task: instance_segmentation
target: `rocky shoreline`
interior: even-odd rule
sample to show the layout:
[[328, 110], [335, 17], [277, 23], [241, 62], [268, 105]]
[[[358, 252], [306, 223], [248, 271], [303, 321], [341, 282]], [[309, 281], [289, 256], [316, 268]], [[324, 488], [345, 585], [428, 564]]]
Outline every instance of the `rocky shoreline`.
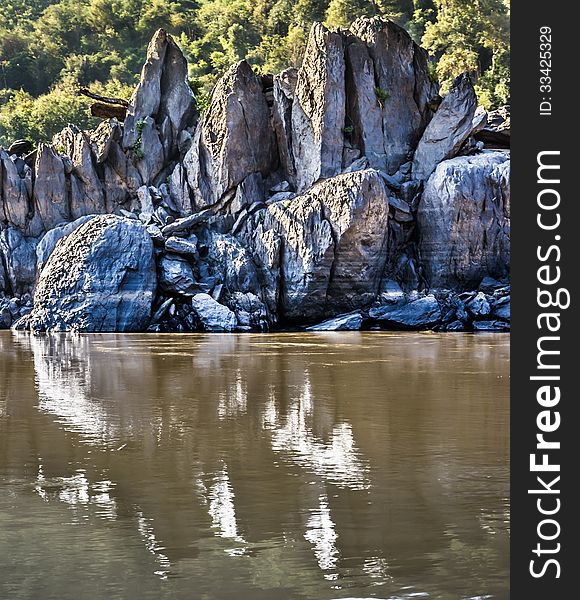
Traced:
[[151, 40], [140, 80], [123, 121], [105, 120], [95, 131], [82, 131], [72, 125], [25, 157], [0, 150], [0, 327], [41, 331], [152, 331], [156, 332], [399, 329], [433, 329], [443, 331], [507, 331], [510, 320], [509, 264], [510, 260], [509, 111], [488, 115], [479, 106], [469, 76], [460, 76], [443, 100], [429, 68], [429, 57], [399, 26], [379, 18], [360, 18], [346, 31], [330, 31], [318, 22], [313, 25], [300, 69], [289, 69], [274, 76], [257, 76], [245, 61], [232, 66], [215, 85], [209, 107], [200, 115], [187, 79], [187, 62], [173, 38], [160, 29]]

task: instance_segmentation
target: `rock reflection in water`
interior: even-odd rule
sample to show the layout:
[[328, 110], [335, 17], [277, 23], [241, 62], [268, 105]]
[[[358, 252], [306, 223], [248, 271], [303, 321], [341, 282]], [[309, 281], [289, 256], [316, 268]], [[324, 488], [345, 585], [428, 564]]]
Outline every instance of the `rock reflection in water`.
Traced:
[[[500, 335], [354, 334], [219, 335], [159, 336], [139, 335], [48, 336], [0, 335], [0, 437], [0, 482], [20, 499], [31, 489], [42, 504], [34, 509], [48, 519], [59, 506], [70, 506], [69, 522], [87, 530], [109, 523], [114, 526], [116, 551], [98, 557], [107, 564], [100, 575], [106, 578], [117, 557], [133, 576], [112, 583], [124, 598], [137, 585], [141, 597], [188, 597], [186, 582], [195, 578], [197, 589], [213, 598], [239, 597], [322, 598], [372, 594], [377, 585], [385, 597], [427, 593], [446, 599], [486, 594], [507, 598], [509, 513], [508, 486], [508, 338]], [[59, 520], [54, 526], [54, 546], [67, 543]], [[0, 523], [11, 511], [0, 503]], [[34, 530], [21, 533], [32, 544]], [[151, 557], [152, 563], [140, 557], [140, 549]], [[9, 539], [0, 533], [0, 550]]]

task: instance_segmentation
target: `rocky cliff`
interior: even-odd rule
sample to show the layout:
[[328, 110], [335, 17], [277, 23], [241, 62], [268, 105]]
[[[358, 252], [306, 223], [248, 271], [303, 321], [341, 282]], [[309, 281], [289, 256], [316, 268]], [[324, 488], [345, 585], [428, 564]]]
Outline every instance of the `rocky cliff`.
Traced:
[[313, 329], [418, 328], [495, 330], [509, 328], [509, 149], [509, 125], [497, 134], [478, 103], [469, 77], [461, 76], [442, 100], [426, 54], [401, 27], [379, 18], [360, 18], [346, 31], [330, 31], [319, 23], [313, 25], [301, 66], [270, 77], [256, 75], [245, 61], [231, 66], [215, 86], [208, 108], [200, 115], [187, 80], [187, 63], [175, 41], [161, 29], [151, 40], [139, 83], [130, 102], [125, 122], [103, 121], [95, 131], [82, 131], [72, 125], [25, 157], [0, 151], [0, 326], [45, 331], [264, 331], [278, 327], [309, 327]]

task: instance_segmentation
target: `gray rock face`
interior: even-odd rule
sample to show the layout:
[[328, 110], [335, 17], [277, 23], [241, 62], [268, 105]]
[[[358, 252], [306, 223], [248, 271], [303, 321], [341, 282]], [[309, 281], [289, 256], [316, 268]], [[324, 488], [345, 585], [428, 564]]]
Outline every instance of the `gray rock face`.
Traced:
[[264, 215], [262, 240], [266, 231], [274, 232], [269, 243], [274, 244], [277, 237], [281, 239], [279, 301], [282, 317], [291, 320], [319, 318], [327, 314], [334, 314], [360, 307], [371, 302], [376, 295], [387, 256], [388, 193], [379, 174], [371, 170], [340, 175], [318, 184], [307, 193], [287, 203], [282, 202], [269, 205]]
[[314, 23], [311, 29], [302, 64], [298, 74], [292, 109], [292, 146], [297, 190], [303, 191], [319, 179], [335, 175], [341, 171], [344, 140], [343, 130], [345, 117], [345, 93], [344, 80], [345, 66], [342, 36], [338, 33], [329, 31], [320, 23]]
[[26, 238], [21, 231], [12, 226], [0, 231], [0, 264], [5, 265], [5, 272], [2, 277], [4, 280], [4, 290], [13, 294], [22, 294], [26, 292], [30, 292], [35, 282], [36, 270], [36, 259], [35, 250], [37, 242], [35, 238]]
[[60, 224], [70, 221], [71, 214], [66, 185], [65, 168], [62, 160], [49, 145], [40, 144], [38, 151], [35, 166], [34, 202], [35, 212], [40, 217], [40, 225], [34, 228], [33, 235], [37, 235], [43, 231], [51, 229]]
[[137, 331], [146, 329], [151, 315], [151, 309], [156, 280], [152, 242], [143, 225], [136, 221], [110, 215], [102, 215], [89, 220], [58, 243], [41, 273], [35, 293], [33, 310], [26, 318], [24, 325], [32, 331], [78, 331], [82, 332]]
[[509, 157], [506, 153], [496, 152], [469, 157], [460, 157], [442, 162], [428, 180], [417, 211], [417, 219], [420, 235], [419, 250], [428, 283], [432, 288], [475, 289], [486, 275], [500, 280], [508, 279], [510, 256], [510, 226]]
[[429, 295], [403, 305], [388, 305], [377, 308], [374, 308], [369, 311], [369, 316], [384, 325], [395, 328], [412, 329], [420, 329], [432, 327], [438, 323], [441, 318], [441, 314], [439, 305], [434, 295]]
[[378, 17], [370, 18], [363, 17], [354, 21], [349, 30], [347, 53], [348, 126], [352, 126], [354, 139], [369, 160], [372, 167], [394, 174], [402, 164], [411, 159], [416, 145], [432, 115], [429, 105], [438, 97], [438, 86], [428, 76], [428, 54], [413, 42], [407, 32], [394, 23]]
[[74, 219], [91, 214], [107, 213], [104, 190], [98, 175], [89, 137], [87, 133], [79, 131], [71, 134], [72, 140], [72, 146], [70, 153], [73, 168], [70, 176], [71, 180], [70, 185], [71, 192], [70, 197], [70, 217]]
[[0, 261], [0, 293], [4, 293], [9, 290], [8, 289], [8, 277], [6, 272], [2, 261]]
[[184, 160], [189, 185], [193, 193], [193, 201], [196, 211], [211, 206], [221, 201], [226, 193], [231, 191], [249, 175], [253, 173], [267, 174], [276, 168], [277, 158], [274, 136], [270, 123], [269, 111], [260, 81], [247, 62], [241, 61], [227, 70], [214, 89], [210, 105], [197, 127], [192, 145]]
[[[36, 307], [23, 323], [35, 329], [191, 331], [210, 330], [262, 331], [275, 325], [308, 324], [323, 330], [361, 328], [369, 306], [384, 302], [392, 308], [424, 288], [434, 288], [443, 313], [439, 327], [473, 329], [472, 323], [505, 323], [509, 318], [509, 156], [502, 152], [483, 152], [475, 138], [486, 117], [475, 110], [475, 94], [467, 78], [460, 78], [441, 105], [437, 85], [429, 78], [428, 57], [398, 25], [380, 18], [360, 18], [346, 31], [330, 31], [319, 23], [313, 25], [301, 69], [288, 69], [273, 78], [256, 76], [246, 61], [232, 66], [216, 85], [208, 110], [197, 124], [193, 96], [188, 86], [186, 61], [172, 38], [161, 29], [154, 35], [124, 126], [112, 119], [88, 133], [71, 124], [26, 159], [0, 151], [0, 290], [2, 321], [14, 323], [29, 308], [30, 298], [23, 300], [40, 276]], [[390, 327], [430, 327], [436, 308], [423, 298], [402, 314], [380, 320]], [[190, 298], [208, 292], [217, 306], [201, 296], [195, 309]], [[100, 213], [122, 214], [126, 219], [97, 217]], [[155, 321], [147, 322], [154, 294]], [[502, 115], [491, 118], [504, 130]]]
[[363, 318], [361, 312], [354, 312], [342, 315], [341, 315], [318, 324], [307, 328], [307, 331], [355, 331], [360, 330], [363, 322]]
[[196, 294], [192, 299], [192, 306], [205, 331], [212, 332], [231, 332], [236, 328], [237, 322], [235, 314], [230, 309], [214, 300], [209, 294]]
[[31, 200], [32, 190], [31, 169], [23, 163], [21, 173], [16, 163], [5, 151], [0, 149], [0, 219], [12, 224], [23, 232], [28, 230], [28, 224], [33, 212], [33, 208]]
[[463, 144], [476, 127], [481, 127], [482, 122], [474, 123], [474, 117], [477, 106], [477, 98], [472, 84], [468, 74], [463, 74], [455, 80], [451, 89], [441, 104], [435, 115], [425, 130], [416, 150], [413, 161], [412, 173], [413, 179], [427, 179], [439, 163], [444, 160], [455, 157]]
[[292, 108], [298, 75], [298, 70], [294, 68], [289, 68], [274, 76], [273, 98], [272, 121], [276, 136], [277, 141], [280, 164], [286, 174], [291, 181], [295, 181], [296, 174], [295, 172], [292, 145]]
[[189, 186], [187, 180], [187, 174], [184, 166], [180, 163], [178, 163], [172, 173], [169, 180], [169, 186], [170, 196], [176, 207], [180, 215], [185, 216], [191, 215], [192, 211], [191, 195]]
[[142, 70], [140, 81], [131, 99], [126, 118], [123, 142], [124, 149], [135, 151], [136, 159], [140, 157], [139, 148], [143, 153], [138, 165], [145, 183], [151, 183], [165, 161], [176, 157], [179, 153], [178, 140], [181, 130], [193, 125], [195, 116], [195, 98], [187, 82], [187, 63], [175, 41], [163, 29], [159, 29], [152, 38], [147, 50], [147, 58]]
[[40, 272], [48, 260], [58, 241], [64, 237], [65, 237], [92, 218], [95, 215], [87, 215], [77, 219], [74, 221], [54, 228], [47, 232], [40, 240], [36, 249], [36, 257], [37, 271]]
[[207, 259], [210, 264], [212, 273], [224, 284], [225, 291], [231, 293], [240, 292], [245, 293], [250, 292], [256, 295], [260, 295], [260, 285], [256, 267], [249, 252], [237, 239], [226, 235], [214, 234], [208, 244], [208, 255]]

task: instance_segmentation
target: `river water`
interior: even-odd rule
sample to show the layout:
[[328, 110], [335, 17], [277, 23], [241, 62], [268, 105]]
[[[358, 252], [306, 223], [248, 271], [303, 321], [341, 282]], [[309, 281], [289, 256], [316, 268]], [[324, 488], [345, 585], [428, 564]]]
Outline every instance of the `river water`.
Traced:
[[508, 599], [509, 590], [509, 334], [347, 333], [246, 335], [145, 335], [37, 336], [0, 331], [0, 599], [147, 599], [262, 600], [359, 598]]

